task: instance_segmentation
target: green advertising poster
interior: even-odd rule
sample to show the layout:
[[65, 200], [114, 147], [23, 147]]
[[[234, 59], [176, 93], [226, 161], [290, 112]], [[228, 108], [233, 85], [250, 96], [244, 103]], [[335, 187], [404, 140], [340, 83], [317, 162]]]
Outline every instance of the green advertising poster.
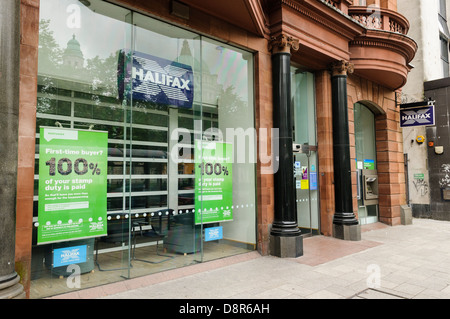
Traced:
[[75, 130], [71, 129], [40, 127], [39, 165], [38, 227], [38, 244], [71, 240], [106, 235], [107, 231], [106, 217], [107, 211], [106, 201], [107, 195], [107, 151], [108, 139], [107, 132]]
[[202, 224], [233, 220], [233, 195], [232, 172], [232, 144], [220, 142], [195, 140], [195, 224]]

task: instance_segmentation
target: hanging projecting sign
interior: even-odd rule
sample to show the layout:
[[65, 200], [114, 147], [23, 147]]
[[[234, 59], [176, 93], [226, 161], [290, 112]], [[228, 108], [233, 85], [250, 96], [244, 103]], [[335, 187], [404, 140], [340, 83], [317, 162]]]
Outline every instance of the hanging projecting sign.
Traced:
[[222, 142], [195, 140], [195, 224], [201, 224], [212, 223], [233, 220], [233, 201], [232, 158], [232, 144]]
[[108, 136], [106, 132], [40, 127], [39, 166], [38, 222], [38, 235], [37, 240], [38, 244], [65, 241], [82, 238], [102, 236], [107, 234], [107, 177], [107, 150]]
[[[125, 94], [125, 97], [147, 102], [151, 102], [185, 108], [191, 108], [193, 103], [194, 91], [194, 78], [191, 66], [177, 62], [138, 52], [133, 52], [132, 59], [129, 57], [130, 53], [121, 52], [119, 63], [119, 79], [119, 96], [122, 98]], [[126, 59], [131, 60], [127, 63]]]
[[435, 125], [435, 118], [434, 105], [427, 105], [419, 107], [413, 108], [408, 108], [400, 109], [400, 127], [409, 127], [426, 126]]

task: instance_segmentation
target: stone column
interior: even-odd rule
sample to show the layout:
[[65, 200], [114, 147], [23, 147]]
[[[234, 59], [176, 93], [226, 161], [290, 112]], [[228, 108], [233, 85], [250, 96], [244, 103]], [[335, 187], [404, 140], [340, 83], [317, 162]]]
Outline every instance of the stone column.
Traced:
[[274, 220], [271, 231], [270, 242], [270, 254], [278, 257], [295, 258], [303, 255], [303, 243], [301, 233], [298, 227], [295, 200], [296, 199], [293, 171], [293, 141], [292, 120], [290, 112], [291, 107], [290, 100], [291, 102], [290, 49], [298, 50], [299, 45], [298, 40], [292, 38], [285, 35], [281, 35], [272, 39], [270, 46], [272, 54], [273, 113], [273, 127], [278, 130], [278, 141], [273, 142], [279, 144], [279, 162], [278, 169], [274, 174]]
[[19, 90], [20, 32], [20, 1], [14, 0], [3, 0], [0, 9], [0, 124], [1, 131], [0, 138], [0, 174], [1, 178], [0, 191], [0, 299], [25, 298], [25, 293], [23, 287], [19, 282], [20, 278], [15, 271], [15, 237], [16, 203], [18, 149]]
[[333, 149], [334, 171], [335, 205], [335, 213], [333, 219], [333, 236], [340, 239], [357, 241], [361, 239], [360, 225], [353, 211], [350, 146], [349, 137], [347, 89], [347, 73], [353, 73], [353, 65], [344, 61], [339, 61], [332, 64], [332, 105], [333, 127]]

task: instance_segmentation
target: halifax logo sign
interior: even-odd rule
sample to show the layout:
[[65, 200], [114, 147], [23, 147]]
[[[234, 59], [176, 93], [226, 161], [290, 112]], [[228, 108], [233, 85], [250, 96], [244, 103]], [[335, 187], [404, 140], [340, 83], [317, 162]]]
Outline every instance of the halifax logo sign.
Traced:
[[[194, 93], [194, 78], [191, 66], [177, 62], [138, 52], [132, 52], [132, 59], [129, 58], [129, 53], [122, 52], [119, 62], [119, 74], [122, 75], [122, 84], [119, 76], [119, 92], [121, 99], [125, 94], [125, 97], [147, 102], [151, 102], [185, 108], [192, 108]], [[126, 59], [133, 60], [126, 63]]]
[[430, 126], [435, 125], [435, 118], [434, 105], [430, 104], [419, 107], [400, 109], [400, 127], [409, 127], [426, 126]]

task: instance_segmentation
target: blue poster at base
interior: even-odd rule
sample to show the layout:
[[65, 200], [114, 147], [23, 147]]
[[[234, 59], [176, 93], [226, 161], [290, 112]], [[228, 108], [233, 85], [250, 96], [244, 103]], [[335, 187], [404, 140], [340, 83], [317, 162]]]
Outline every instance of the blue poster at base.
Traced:
[[79, 246], [66, 247], [53, 250], [53, 267], [67, 266], [67, 265], [83, 263], [87, 261], [87, 245], [83, 245]]
[[219, 227], [210, 227], [205, 229], [205, 241], [209, 241], [218, 240], [223, 238], [223, 227], [221, 226], [217, 226]]

